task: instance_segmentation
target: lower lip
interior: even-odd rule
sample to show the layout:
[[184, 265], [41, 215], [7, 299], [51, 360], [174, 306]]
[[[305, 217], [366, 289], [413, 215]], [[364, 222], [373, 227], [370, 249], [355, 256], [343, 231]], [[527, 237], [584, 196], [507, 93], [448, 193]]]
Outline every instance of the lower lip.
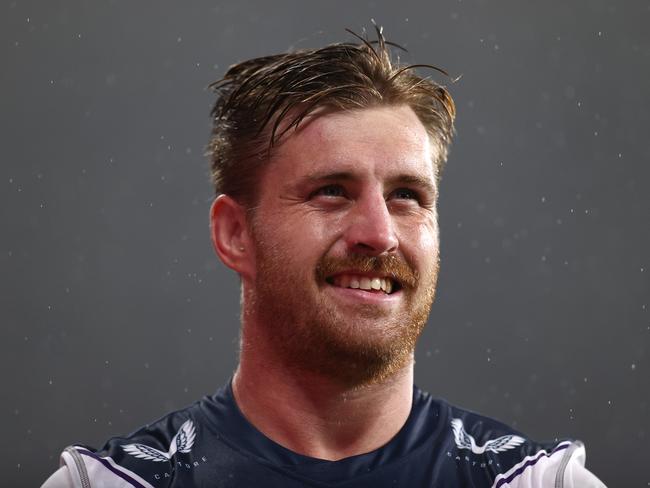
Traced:
[[401, 296], [401, 291], [399, 290], [389, 294], [387, 294], [382, 291], [375, 291], [375, 292], [358, 289], [339, 287], [327, 284], [327, 288], [332, 290], [336, 295], [348, 300], [353, 301], [358, 304], [377, 304], [390, 305], [398, 302]]

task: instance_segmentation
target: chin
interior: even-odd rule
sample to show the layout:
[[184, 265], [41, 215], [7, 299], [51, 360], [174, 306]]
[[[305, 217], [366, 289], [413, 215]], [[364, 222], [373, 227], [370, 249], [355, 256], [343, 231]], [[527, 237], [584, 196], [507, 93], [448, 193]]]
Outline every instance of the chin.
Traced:
[[[383, 381], [407, 367], [413, 360], [415, 345], [425, 323], [410, 323], [409, 327], [402, 324], [409, 322], [398, 321], [399, 325], [374, 321], [368, 324], [359, 323], [365, 321], [361, 320], [344, 328], [340, 322], [333, 324], [312, 324], [309, 328], [313, 333], [307, 342], [303, 341], [299, 349], [303, 349], [296, 359], [300, 362], [302, 367], [345, 383], [349, 387], [366, 386]], [[306, 343], [311, 341], [311, 347]]]

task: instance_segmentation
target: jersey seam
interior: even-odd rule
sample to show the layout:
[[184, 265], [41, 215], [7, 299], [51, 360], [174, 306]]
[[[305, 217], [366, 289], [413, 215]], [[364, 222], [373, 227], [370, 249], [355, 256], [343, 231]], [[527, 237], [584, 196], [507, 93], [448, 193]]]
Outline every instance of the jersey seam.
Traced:
[[86, 469], [85, 464], [81, 456], [78, 452], [74, 447], [70, 446], [64, 450], [72, 457], [78, 472], [81, 483], [82, 488], [91, 488], [90, 480]]
[[575, 450], [581, 446], [581, 442], [577, 441], [573, 442], [565, 452], [561, 460], [556, 475], [554, 487], [557, 488], [565, 488], [564, 480], [565, 472], [569, 462]]

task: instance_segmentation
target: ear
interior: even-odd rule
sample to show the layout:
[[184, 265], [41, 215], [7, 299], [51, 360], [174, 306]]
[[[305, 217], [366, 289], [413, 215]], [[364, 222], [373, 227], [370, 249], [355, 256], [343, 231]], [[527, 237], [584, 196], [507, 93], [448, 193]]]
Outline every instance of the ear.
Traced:
[[230, 197], [222, 194], [215, 199], [210, 209], [210, 228], [212, 242], [216, 253], [225, 265], [238, 273], [243, 278], [252, 278], [254, 271], [254, 256], [252, 244], [246, 219], [246, 209]]

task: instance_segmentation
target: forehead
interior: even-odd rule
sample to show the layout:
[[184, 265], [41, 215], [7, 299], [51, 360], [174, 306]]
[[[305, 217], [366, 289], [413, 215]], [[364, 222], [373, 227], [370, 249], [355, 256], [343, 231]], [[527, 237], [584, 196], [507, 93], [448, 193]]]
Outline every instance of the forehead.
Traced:
[[326, 170], [365, 173], [388, 177], [399, 174], [411, 174], [435, 181], [435, 149], [426, 130], [412, 109], [407, 106], [384, 106], [346, 111], [320, 112], [304, 120], [298, 130], [292, 133], [279, 145], [269, 163], [274, 167], [271, 173], [284, 179], [303, 176], [307, 173], [320, 172]]

